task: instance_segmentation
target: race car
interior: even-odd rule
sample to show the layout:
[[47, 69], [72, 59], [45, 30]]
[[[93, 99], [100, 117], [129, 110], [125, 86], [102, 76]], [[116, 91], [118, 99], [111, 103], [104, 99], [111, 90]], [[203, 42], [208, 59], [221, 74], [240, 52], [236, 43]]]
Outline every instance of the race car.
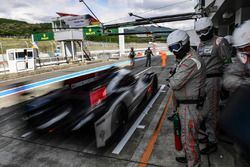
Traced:
[[57, 90], [48, 93], [40, 97], [35, 98], [26, 105], [24, 111], [24, 118], [27, 122], [28, 126], [33, 128], [36, 131], [45, 132], [76, 131], [82, 128], [88, 124], [94, 125], [95, 130], [97, 147], [105, 146], [106, 142], [119, 128], [122, 124], [126, 124], [128, 120], [132, 117], [136, 110], [143, 100], [148, 100], [154, 96], [158, 89], [158, 82], [157, 75], [153, 72], [144, 74], [141, 78], [134, 76], [130, 70], [120, 69], [117, 67], [112, 67], [105, 70], [70, 79], [64, 81], [63, 87]]

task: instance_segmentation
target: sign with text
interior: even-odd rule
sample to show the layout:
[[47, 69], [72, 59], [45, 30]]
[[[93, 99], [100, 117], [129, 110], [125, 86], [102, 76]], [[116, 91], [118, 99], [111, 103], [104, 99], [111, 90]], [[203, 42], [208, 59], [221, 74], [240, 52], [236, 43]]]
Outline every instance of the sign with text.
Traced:
[[39, 33], [33, 34], [33, 36], [34, 38], [33, 37], [34, 41], [47, 41], [54, 40], [54, 33], [52, 32], [47, 32], [43, 33]]
[[96, 36], [94, 35], [98, 36], [96, 35], [101, 35], [101, 28], [99, 27], [85, 27], [84, 29], [83, 27], [84, 36]]
[[[97, 26], [95, 27], [84, 27], [83, 30], [85, 36], [91, 36], [98, 35], [102, 35], [102, 31], [101, 27]], [[104, 35], [107, 34], [117, 34], [118, 32], [118, 28], [110, 28], [112, 29], [108, 29], [104, 30]]]

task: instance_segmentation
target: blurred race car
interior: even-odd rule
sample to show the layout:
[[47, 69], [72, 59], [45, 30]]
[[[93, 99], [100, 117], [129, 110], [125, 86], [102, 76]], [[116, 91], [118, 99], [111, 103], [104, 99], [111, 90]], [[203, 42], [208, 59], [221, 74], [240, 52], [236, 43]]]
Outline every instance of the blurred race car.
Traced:
[[156, 73], [146, 73], [142, 78], [138, 78], [133, 75], [131, 71], [124, 69], [120, 69], [116, 67], [111, 67], [109, 69], [75, 78], [64, 81], [64, 86], [60, 89], [50, 92], [47, 94], [32, 100], [25, 106], [24, 117], [30, 127], [32, 127], [37, 131], [47, 132], [58, 131], [76, 131], [88, 124], [94, 125], [97, 143], [97, 147], [105, 146], [106, 141], [111, 137], [122, 124], [126, 123], [133, 114], [139, 105], [144, 100], [148, 100], [158, 91], [158, 81]]

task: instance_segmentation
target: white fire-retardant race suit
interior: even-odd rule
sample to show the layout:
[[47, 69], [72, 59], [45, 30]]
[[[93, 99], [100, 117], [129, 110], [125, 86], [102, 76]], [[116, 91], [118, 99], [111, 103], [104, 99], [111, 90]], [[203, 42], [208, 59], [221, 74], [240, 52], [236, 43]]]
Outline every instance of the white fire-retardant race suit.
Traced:
[[233, 92], [238, 88], [241, 86], [250, 86], [250, 64], [248, 63], [244, 64], [237, 58], [235, 63], [231, 64], [226, 68], [223, 78], [223, 85], [225, 89], [231, 92]]
[[221, 87], [221, 78], [223, 74], [223, 65], [228, 62], [230, 62], [231, 56], [228, 42], [223, 38], [214, 36], [211, 40], [205, 41], [201, 41], [201, 42], [198, 48], [198, 53], [205, 63], [206, 67], [206, 72], [207, 76], [206, 81], [206, 98], [205, 103], [203, 109], [203, 117], [205, 120], [206, 133], [208, 137], [209, 142], [214, 143], [218, 142], [217, 141], [216, 134], [217, 123], [219, 111], [219, 103]]
[[201, 117], [200, 116], [201, 108], [197, 104], [197, 100], [200, 100], [200, 97], [203, 97], [205, 93], [205, 81], [206, 75], [205, 70], [205, 66], [203, 62], [192, 49], [182, 60], [177, 67], [176, 72], [170, 79], [170, 86], [173, 91], [174, 96], [176, 99], [177, 106], [177, 110], [180, 116], [181, 124], [181, 135], [182, 143], [184, 146], [184, 150], [186, 154], [188, 162], [188, 167], [198, 166], [200, 163], [200, 155], [198, 139], [198, 133], [200, 122]]

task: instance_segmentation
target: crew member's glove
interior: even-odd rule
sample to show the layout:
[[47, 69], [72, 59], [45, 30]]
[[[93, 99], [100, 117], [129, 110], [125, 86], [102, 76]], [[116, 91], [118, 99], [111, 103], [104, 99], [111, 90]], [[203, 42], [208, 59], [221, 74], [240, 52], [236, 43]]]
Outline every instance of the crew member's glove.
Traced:
[[176, 72], [176, 68], [171, 68], [171, 69], [169, 72], [171, 78]]

